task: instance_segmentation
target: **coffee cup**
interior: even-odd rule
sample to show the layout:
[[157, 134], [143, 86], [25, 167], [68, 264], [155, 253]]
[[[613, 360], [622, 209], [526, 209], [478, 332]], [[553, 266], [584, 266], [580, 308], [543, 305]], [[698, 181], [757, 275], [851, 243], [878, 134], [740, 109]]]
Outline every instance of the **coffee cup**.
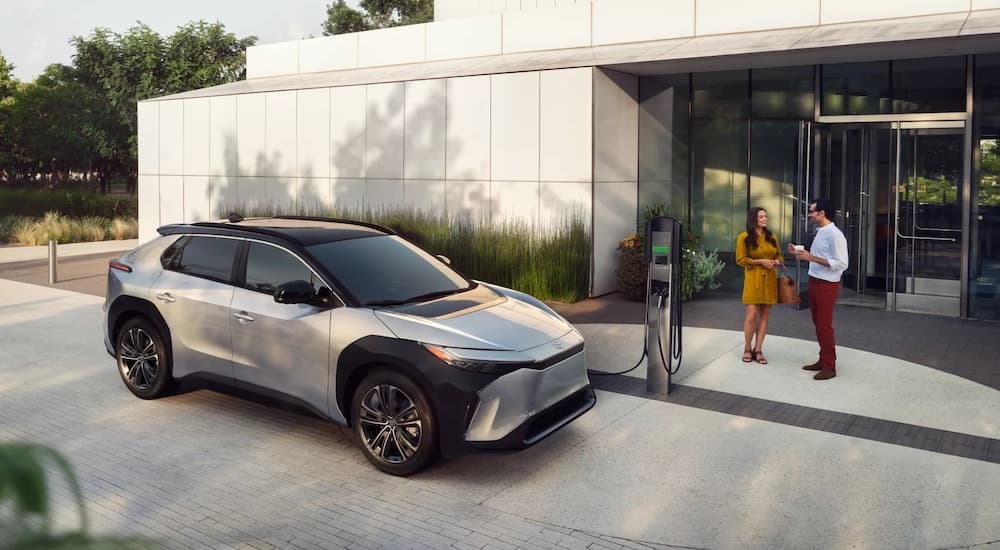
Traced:
[[794, 245], [793, 247], [796, 252], [800, 252], [804, 251], [804, 245]]

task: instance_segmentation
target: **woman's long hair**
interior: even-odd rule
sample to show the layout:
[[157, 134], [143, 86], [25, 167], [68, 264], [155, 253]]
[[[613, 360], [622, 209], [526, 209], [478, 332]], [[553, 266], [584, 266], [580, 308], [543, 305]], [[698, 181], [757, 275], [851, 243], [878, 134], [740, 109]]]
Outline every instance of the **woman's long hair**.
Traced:
[[[751, 207], [747, 213], [746, 226], [747, 237], [746, 238], [746, 244], [749, 251], [755, 250], [758, 245], [757, 232], [756, 234], [757, 224], [757, 219], [759, 212], [767, 210], [761, 207]], [[776, 247], [778, 246], [777, 242], [771, 231], [767, 227], [763, 227], [764, 239]]]

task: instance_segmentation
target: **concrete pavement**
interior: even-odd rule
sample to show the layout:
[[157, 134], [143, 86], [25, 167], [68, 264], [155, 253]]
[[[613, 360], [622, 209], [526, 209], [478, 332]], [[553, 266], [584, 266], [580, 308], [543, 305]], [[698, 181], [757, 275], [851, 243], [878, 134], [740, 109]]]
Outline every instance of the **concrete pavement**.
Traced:
[[[77, 468], [97, 531], [150, 536], [169, 548], [635, 548], [658, 547], [733, 548], [951, 548], [1000, 542], [1000, 465], [600, 390], [595, 409], [552, 437], [525, 452], [475, 455], [439, 464], [411, 479], [392, 478], [374, 471], [340, 431], [326, 422], [208, 391], [198, 391], [150, 402], [136, 400], [122, 385], [101, 341], [101, 298], [0, 279], [0, 439], [25, 439], [49, 444], [66, 453]], [[815, 344], [788, 338], [768, 339], [770, 366], [732, 364], [734, 334], [690, 329], [683, 384], [824, 407], [996, 438], [997, 391], [933, 369], [895, 364], [875, 354], [841, 353], [871, 367], [840, 375], [822, 387], [802, 381], [798, 366]], [[592, 369], [619, 370], [637, 359], [627, 326], [614, 338], [613, 327], [581, 326], [587, 335]], [[888, 398], [865, 391], [867, 376], [889, 376], [900, 367], [917, 379]], [[67, 495], [58, 490], [61, 525], [70, 522]], [[941, 414], [923, 414], [915, 400], [936, 399], [923, 407]], [[923, 386], [941, 388], [940, 397], [921, 390]], [[609, 333], [614, 344], [602, 343], [600, 333]]]

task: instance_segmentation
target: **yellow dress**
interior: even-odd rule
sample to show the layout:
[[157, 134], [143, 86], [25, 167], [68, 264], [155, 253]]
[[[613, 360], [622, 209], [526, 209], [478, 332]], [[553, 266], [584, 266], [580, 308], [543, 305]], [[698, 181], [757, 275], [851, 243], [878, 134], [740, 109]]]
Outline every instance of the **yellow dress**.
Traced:
[[742, 298], [743, 304], [777, 304], [777, 284], [778, 270], [768, 268], [764, 266], [752, 264], [752, 260], [759, 259], [776, 259], [784, 263], [784, 259], [780, 249], [780, 244], [776, 246], [761, 237], [758, 240], [758, 246], [753, 250], [749, 252], [746, 243], [747, 232], [743, 231], [736, 239], [736, 263], [744, 268], [744, 284]]

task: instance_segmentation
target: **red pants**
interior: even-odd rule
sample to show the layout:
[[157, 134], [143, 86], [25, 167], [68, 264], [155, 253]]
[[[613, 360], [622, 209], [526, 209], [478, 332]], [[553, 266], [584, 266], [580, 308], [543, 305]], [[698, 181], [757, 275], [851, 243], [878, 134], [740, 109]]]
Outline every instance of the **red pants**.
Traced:
[[839, 292], [840, 282], [830, 282], [810, 276], [808, 287], [808, 293], [812, 318], [820, 351], [819, 359], [821, 368], [826, 369], [836, 369], [835, 339], [833, 325], [834, 306]]

